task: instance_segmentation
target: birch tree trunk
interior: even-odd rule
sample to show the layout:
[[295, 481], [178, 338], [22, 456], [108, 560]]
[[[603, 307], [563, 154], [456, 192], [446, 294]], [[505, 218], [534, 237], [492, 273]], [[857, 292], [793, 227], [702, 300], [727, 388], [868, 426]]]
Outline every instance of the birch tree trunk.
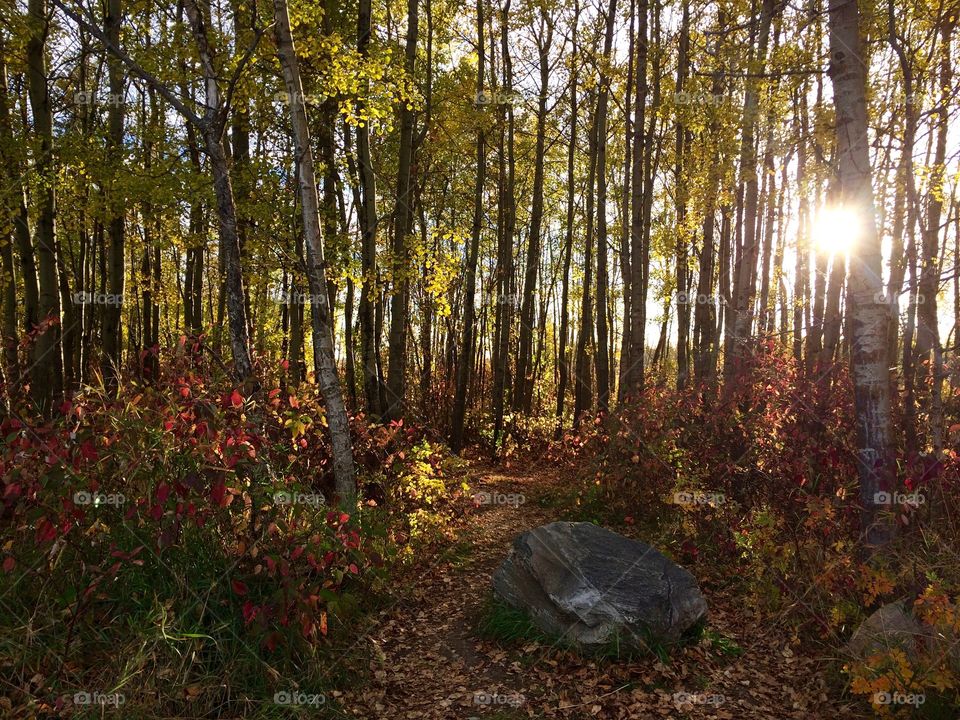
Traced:
[[[808, 193], [806, 189], [807, 142], [804, 125], [798, 120], [796, 124], [795, 134], [797, 145], [797, 160], [796, 179], [799, 195], [799, 212], [794, 271], [793, 306], [793, 356], [799, 367], [803, 360], [803, 339], [805, 308], [808, 298], [808, 259], [809, 255], [808, 238]], [[805, 99], [808, 85], [804, 83], [794, 97], [794, 110], [801, 108], [806, 109]]]
[[241, 265], [241, 254], [234, 195], [227, 156], [223, 141], [223, 111], [218, 84], [218, 74], [214, 64], [212, 47], [209, 42], [205, 18], [196, 0], [186, 0], [185, 6], [199, 54], [205, 85], [205, 114], [200, 120], [200, 129], [213, 178], [219, 222], [219, 235], [225, 275], [225, 302], [227, 310], [235, 374], [242, 382], [253, 375], [244, 286]]
[[286, 0], [274, 0], [275, 34], [277, 49], [288, 94], [296, 157], [300, 166], [299, 185], [307, 258], [306, 269], [311, 298], [311, 313], [313, 333], [314, 359], [318, 381], [325, 404], [332, 448], [334, 473], [337, 492], [342, 504], [352, 507], [355, 503], [356, 491], [354, 462], [347, 415], [335, 362], [331, 313], [324, 274], [324, 257], [320, 231], [320, 212], [310, 135], [297, 56], [290, 28], [289, 15]]
[[895, 477], [892, 450], [888, 346], [887, 341], [888, 307], [874, 299], [882, 292], [880, 239], [877, 231], [872, 183], [866, 99], [866, 68], [863, 61], [858, 0], [829, 0], [830, 62], [828, 73], [832, 80], [836, 120], [836, 133], [840, 199], [857, 217], [860, 225], [858, 247], [850, 259], [849, 297], [852, 331], [852, 354], [851, 359], [857, 427], [858, 463], [860, 486], [862, 539], [868, 552], [889, 543], [895, 533], [888, 507]]

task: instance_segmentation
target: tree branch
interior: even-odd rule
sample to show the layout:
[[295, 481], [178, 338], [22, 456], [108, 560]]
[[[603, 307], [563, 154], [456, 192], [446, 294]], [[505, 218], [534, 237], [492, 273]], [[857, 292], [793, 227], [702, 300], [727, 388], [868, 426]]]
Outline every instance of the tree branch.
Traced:
[[270, 25], [257, 29], [254, 37], [234, 71], [229, 81], [225, 94], [224, 102], [217, 122], [221, 127], [225, 126], [226, 122], [232, 102], [233, 95], [241, 74], [243, 70], [248, 63], [265, 32], [273, 27], [275, 23], [271, 23]]
[[150, 85], [174, 107], [187, 121], [200, 127], [203, 125], [202, 120], [188, 107], [165, 85], [157, 78], [142, 67], [139, 63], [120, 48], [111, 43], [103, 31], [93, 22], [84, 18], [79, 14], [65, 5], [62, 0], [52, 0], [52, 3], [87, 32], [98, 40], [129, 68], [131, 72]]

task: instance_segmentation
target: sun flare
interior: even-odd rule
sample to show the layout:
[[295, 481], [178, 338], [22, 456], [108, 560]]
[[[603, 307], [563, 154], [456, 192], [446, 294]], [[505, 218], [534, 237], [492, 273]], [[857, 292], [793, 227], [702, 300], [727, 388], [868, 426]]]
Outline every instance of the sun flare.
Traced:
[[827, 206], [820, 211], [814, 223], [812, 237], [818, 251], [831, 255], [839, 254], [849, 255], [858, 242], [860, 233], [860, 223], [855, 213], [849, 209], [837, 206]]

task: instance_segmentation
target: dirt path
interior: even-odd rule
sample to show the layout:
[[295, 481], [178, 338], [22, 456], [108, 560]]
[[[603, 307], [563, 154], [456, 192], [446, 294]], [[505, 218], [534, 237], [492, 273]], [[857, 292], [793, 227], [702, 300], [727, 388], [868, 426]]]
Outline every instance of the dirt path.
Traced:
[[476, 637], [476, 620], [489, 594], [491, 575], [520, 531], [558, 519], [558, 511], [542, 501], [562, 479], [555, 469], [513, 470], [482, 468], [473, 471], [470, 482], [475, 491], [522, 494], [526, 501], [519, 505], [493, 504], [477, 508], [459, 542], [430, 571], [421, 573], [403, 601], [384, 611], [367, 638], [373, 654], [369, 681], [336, 697], [348, 717], [399, 720], [554, 718], [603, 718], [640, 720], [644, 718], [756, 718], [865, 717], [829, 700], [821, 664], [813, 658], [798, 657], [787, 640], [768, 630], [737, 600], [702, 584], [710, 607], [711, 641], [676, 650], [666, 665], [653, 658], [629, 662], [596, 661], [533, 642], [502, 646]]

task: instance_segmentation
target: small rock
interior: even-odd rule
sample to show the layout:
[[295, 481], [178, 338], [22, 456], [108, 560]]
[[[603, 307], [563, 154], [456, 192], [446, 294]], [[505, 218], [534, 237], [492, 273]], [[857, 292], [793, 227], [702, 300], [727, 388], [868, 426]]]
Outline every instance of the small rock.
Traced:
[[864, 658], [872, 654], [894, 648], [902, 649], [910, 656], [915, 656], [918, 645], [928, 643], [932, 636], [930, 629], [921, 624], [906, 607], [902, 600], [882, 606], [867, 618], [855, 632], [848, 644], [848, 650], [855, 656]]

